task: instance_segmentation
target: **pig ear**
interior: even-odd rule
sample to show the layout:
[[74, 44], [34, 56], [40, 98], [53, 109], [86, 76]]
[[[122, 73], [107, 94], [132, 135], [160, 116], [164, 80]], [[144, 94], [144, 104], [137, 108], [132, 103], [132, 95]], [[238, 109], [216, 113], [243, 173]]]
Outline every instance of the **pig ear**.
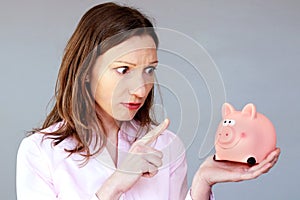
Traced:
[[255, 119], [256, 117], [256, 108], [254, 104], [250, 103], [248, 104], [243, 108], [242, 113], [245, 114], [250, 115], [251, 119]]
[[230, 104], [228, 103], [224, 103], [222, 107], [222, 117], [225, 118], [225, 116], [226, 116], [235, 111], [234, 107]]

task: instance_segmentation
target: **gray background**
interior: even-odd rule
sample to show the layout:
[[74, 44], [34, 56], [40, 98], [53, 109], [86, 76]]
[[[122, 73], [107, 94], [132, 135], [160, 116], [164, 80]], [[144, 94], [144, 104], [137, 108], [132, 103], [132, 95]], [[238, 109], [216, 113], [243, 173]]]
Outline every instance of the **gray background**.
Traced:
[[[269, 116], [275, 125], [278, 137], [278, 145], [283, 150], [280, 159], [276, 166], [267, 174], [255, 180], [237, 183], [218, 184], [214, 188], [214, 192], [217, 199], [247, 199], [298, 199], [300, 174], [299, 147], [300, 81], [299, 77], [300, 15], [300, 1], [296, 0], [196, 0], [189, 0], [176, 2], [170, 0], [160, 1], [159, 0], [121, 1], [139, 8], [148, 15], [156, 19], [156, 26], [170, 28], [184, 33], [194, 39], [205, 47], [217, 65], [224, 82], [226, 93], [226, 100], [240, 109], [248, 102], [254, 102], [257, 106], [258, 110]], [[9, 1], [1, 1], [0, 11], [1, 29], [0, 34], [1, 74], [0, 85], [1, 91], [0, 102], [1, 146], [1, 192], [0, 199], [16, 199], [15, 190], [15, 165], [17, 148], [26, 131], [39, 125], [45, 117], [47, 103], [52, 96], [59, 65], [66, 42], [70, 36], [83, 13], [92, 6], [103, 1], [63, 0], [54, 0], [48, 1], [34, 0], [20, 1], [13, 0]], [[203, 160], [197, 157], [201, 143], [201, 130], [187, 151], [189, 167], [189, 184], [198, 166]], [[208, 96], [203, 95], [203, 102], [200, 107], [205, 107]], [[169, 113], [171, 120], [176, 121], [176, 114]], [[204, 111], [202, 124], [208, 116]], [[192, 86], [198, 90], [197, 85]]]

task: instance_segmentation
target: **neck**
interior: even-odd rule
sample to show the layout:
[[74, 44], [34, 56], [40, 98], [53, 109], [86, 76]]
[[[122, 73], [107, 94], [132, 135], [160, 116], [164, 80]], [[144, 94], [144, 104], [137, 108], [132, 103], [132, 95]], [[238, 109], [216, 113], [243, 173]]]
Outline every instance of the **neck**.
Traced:
[[106, 148], [109, 153], [114, 164], [117, 166], [118, 158], [118, 136], [119, 128], [121, 123], [105, 113], [106, 114], [101, 114], [101, 119], [104, 130], [107, 140], [106, 144]]
[[119, 130], [121, 123], [120, 121], [116, 120], [99, 107], [97, 105], [97, 112], [99, 115], [100, 119], [102, 123], [101, 123], [103, 127], [104, 130], [103, 130], [106, 136], [108, 141], [115, 143], [117, 142], [117, 134]]

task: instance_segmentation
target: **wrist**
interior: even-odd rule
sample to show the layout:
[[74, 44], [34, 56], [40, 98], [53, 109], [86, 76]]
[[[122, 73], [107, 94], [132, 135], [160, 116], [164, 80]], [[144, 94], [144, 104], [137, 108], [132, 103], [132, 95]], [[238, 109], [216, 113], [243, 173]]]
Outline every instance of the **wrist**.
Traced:
[[120, 182], [121, 181], [117, 181], [114, 177], [114, 173], [112, 176], [107, 179], [101, 187], [96, 193], [97, 198], [100, 200], [118, 200], [122, 194], [124, 192], [118, 186], [118, 182]]
[[194, 177], [191, 188], [190, 194], [193, 200], [197, 200], [210, 199], [211, 192], [212, 188], [212, 185], [204, 178], [203, 173], [201, 170], [202, 169], [199, 169]]

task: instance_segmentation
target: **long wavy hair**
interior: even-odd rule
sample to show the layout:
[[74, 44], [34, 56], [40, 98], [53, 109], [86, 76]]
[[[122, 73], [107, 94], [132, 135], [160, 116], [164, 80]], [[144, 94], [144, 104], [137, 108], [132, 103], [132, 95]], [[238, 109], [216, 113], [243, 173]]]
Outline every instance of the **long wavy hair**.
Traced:
[[[83, 16], [73, 34], [66, 45], [55, 88], [55, 105], [46, 118], [41, 128], [35, 129], [31, 132], [41, 132], [45, 134], [44, 138], [49, 138], [53, 139], [53, 145], [57, 145], [67, 138], [72, 137], [76, 142], [75, 148], [65, 150], [70, 153], [80, 153], [87, 160], [92, 156], [100, 152], [106, 143], [106, 138], [100, 113], [95, 113], [95, 100], [92, 94], [89, 84], [86, 79], [97, 58], [111, 48], [133, 36], [150, 35], [158, 48], [158, 39], [152, 24], [148, 18], [136, 9], [130, 7], [118, 5], [114, 3], [105, 3], [96, 6], [87, 11]], [[143, 105], [136, 114], [134, 118], [141, 126], [149, 128], [156, 121], [151, 118], [150, 109], [153, 103], [154, 95], [154, 88], [152, 88]], [[53, 132], [43, 132], [42, 130], [58, 122], [63, 122], [61, 127], [57, 130]]]

